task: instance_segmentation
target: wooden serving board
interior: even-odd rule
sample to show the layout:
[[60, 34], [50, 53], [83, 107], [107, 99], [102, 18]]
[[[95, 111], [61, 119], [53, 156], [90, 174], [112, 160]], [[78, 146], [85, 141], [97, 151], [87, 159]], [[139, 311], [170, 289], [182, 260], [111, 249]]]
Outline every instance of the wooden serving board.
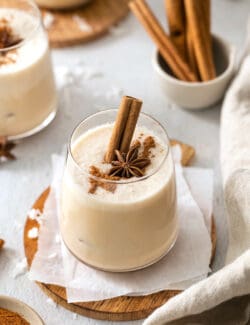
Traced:
[[[41, 9], [44, 20], [46, 20], [45, 16], [49, 15], [53, 20], [47, 29], [51, 46], [54, 47], [63, 47], [76, 45], [90, 41], [95, 39], [106, 33], [111, 27], [119, 22], [126, 17], [129, 11], [128, 6], [128, 0], [92, 0], [91, 2], [81, 7], [71, 10], [57, 10]], [[81, 28], [79, 22], [82, 18], [85, 21], [89, 27], [89, 29]]]
[[[36, 282], [40, 288], [51, 298], [57, 303], [67, 309], [73, 312], [87, 317], [101, 320], [116, 321], [125, 321], [136, 320], [145, 318], [153, 312], [157, 308], [161, 306], [171, 298], [182, 292], [177, 290], [167, 290], [144, 296], [123, 296], [101, 301], [86, 302], [69, 304], [66, 297], [66, 289], [63, 287]], [[28, 231], [34, 227], [39, 227], [38, 221], [27, 218], [24, 230], [24, 245], [25, 253], [29, 267], [30, 267], [37, 250], [38, 239], [30, 239], [28, 236]], [[182, 161], [183, 165], [188, 165], [195, 152], [193, 148], [182, 143], [172, 140], [171, 145], [181, 144], [182, 152]], [[33, 206], [33, 209], [39, 209], [42, 213], [50, 189], [48, 188], [42, 193]], [[212, 227], [211, 234], [212, 246], [211, 263], [215, 254], [216, 244], [216, 230], [214, 220], [212, 217]]]

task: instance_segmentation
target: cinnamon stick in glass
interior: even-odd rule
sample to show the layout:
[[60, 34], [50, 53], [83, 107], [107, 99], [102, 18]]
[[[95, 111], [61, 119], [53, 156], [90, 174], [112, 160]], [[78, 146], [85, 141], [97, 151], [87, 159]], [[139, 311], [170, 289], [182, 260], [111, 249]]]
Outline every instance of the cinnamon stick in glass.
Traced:
[[110, 163], [114, 160], [115, 154], [115, 149], [119, 150], [121, 141], [122, 141], [122, 137], [125, 129], [131, 106], [133, 102], [133, 98], [128, 96], [124, 96], [121, 101], [116, 120], [113, 129], [112, 133], [107, 152], [105, 156], [105, 162]]
[[134, 132], [140, 112], [142, 104], [142, 100], [128, 96], [123, 96], [117, 115], [110, 140], [107, 152], [105, 156], [105, 162], [110, 163], [114, 160], [115, 156], [115, 149], [125, 153], [129, 151]]
[[200, 76], [202, 81], [206, 81], [214, 79], [216, 77], [215, 64], [214, 66], [212, 47], [211, 37], [210, 30], [210, 15], [209, 10], [205, 9], [210, 7], [208, 0], [196, 1], [198, 0], [184, 0], [187, 23], [190, 30], [194, 51], [195, 56]]
[[165, 2], [166, 14], [169, 28], [170, 38], [178, 50], [183, 60], [187, 61], [186, 37], [186, 22], [185, 15], [184, 0], [165, 0]]
[[127, 121], [125, 129], [123, 134], [122, 141], [120, 147], [120, 151], [123, 152], [128, 152], [130, 147], [134, 132], [137, 122], [141, 109], [142, 103], [142, 101], [137, 99], [134, 99], [132, 103]]
[[134, 0], [129, 3], [130, 8], [135, 15], [144, 27], [153, 40], [157, 46], [162, 56], [163, 57], [175, 76], [181, 80], [188, 81], [197, 81], [195, 74], [183, 60], [180, 55], [177, 49], [168, 36], [156, 18], [153, 13], [144, 0]]

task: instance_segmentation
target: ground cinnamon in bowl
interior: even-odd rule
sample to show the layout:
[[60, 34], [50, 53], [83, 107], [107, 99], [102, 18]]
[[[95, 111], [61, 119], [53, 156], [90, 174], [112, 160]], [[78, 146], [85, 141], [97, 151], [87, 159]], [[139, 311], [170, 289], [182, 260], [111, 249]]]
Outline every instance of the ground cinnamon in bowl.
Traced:
[[28, 322], [17, 313], [4, 309], [0, 308], [0, 324], [3, 325], [30, 325], [30, 323]]

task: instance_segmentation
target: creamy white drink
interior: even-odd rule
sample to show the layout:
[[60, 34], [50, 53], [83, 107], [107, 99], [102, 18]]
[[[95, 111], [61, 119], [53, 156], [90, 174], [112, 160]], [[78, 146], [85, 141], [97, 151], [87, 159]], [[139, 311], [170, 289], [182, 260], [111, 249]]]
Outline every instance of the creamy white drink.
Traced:
[[41, 22], [39, 17], [35, 17], [23, 10], [8, 8], [0, 8], [0, 28], [7, 27], [16, 38], [21, 40], [17, 45], [12, 48], [1, 48], [0, 54], [0, 136], [15, 137], [20, 137], [28, 135], [45, 126], [52, 120], [55, 115], [57, 104], [57, 97], [50, 56], [47, 37], [41, 26]]
[[35, 0], [38, 5], [42, 7], [53, 9], [66, 9], [76, 7], [87, 3], [91, 1], [92, 0]]
[[71, 145], [72, 156], [68, 160], [63, 179], [61, 203], [61, 216], [60, 223], [63, 240], [71, 252], [82, 261], [90, 265], [103, 270], [118, 271], [125, 271], [137, 269], [151, 264], [164, 256], [174, 243], [177, 236], [178, 226], [176, 208], [176, 193], [174, 167], [169, 147], [153, 131], [142, 126], [138, 126], [133, 137], [143, 143], [146, 138], [151, 137], [155, 140], [155, 147], [150, 149], [150, 164], [146, 167], [144, 178], [133, 177], [128, 179], [121, 179], [115, 183], [110, 183], [106, 180], [100, 180], [102, 186], [98, 186], [93, 194], [89, 193], [91, 175], [86, 172], [94, 165], [98, 169], [104, 172], [110, 171], [111, 165], [103, 162], [105, 154], [114, 124], [105, 124], [90, 129], [75, 139]]

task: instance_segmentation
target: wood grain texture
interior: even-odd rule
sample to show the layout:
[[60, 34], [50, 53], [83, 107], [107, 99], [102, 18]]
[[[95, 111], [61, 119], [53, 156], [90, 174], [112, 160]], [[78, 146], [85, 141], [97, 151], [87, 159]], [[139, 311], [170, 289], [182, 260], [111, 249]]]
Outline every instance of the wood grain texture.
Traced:
[[[73, 312], [87, 317], [101, 320], [116, 321], [125, 321], [136, 320], [145, 318], [153, 312], [157, 308], [161, 306], [173, 297], [180, 293], [182, 291], [176, 290], [167, 290], [145, 296], [132, 297], [130, 296], [125, 296], [99, 301], [76, 303], [71, 304], [67, 303], [66, 294], [66, 288], [54, 285], [45, 284], [37, 282], [38, 286], [51, 298], [57, 303], [67, 309]], [[33, 259], [37, 250], [37, 239], [32, 239], [28, 238], [28, 231], [34, 227], [39, 227], [37, 221], [27, 218], [24, 230], [24, 245], [25, 253], [29, 267], [30, 267]], [[182, 149], [182, 160], [187, 166], [194, 154], [194, 150], [193, 148], [174, 139], [174, 145], [180, 144]], [[32, 207], [41, 211], [42, 212], [49, 193], [49, 188], [44, 191]], [[212, 225], [211, 236], [213, 247], [211, 257], [211, 262], [215, 254], [216, 244], [216, 231], [214, 221], [212, 218]], [[192, 148], [193, 155], [190, 154]]]
[[[47, 14], [53, 15], [54, 21], [47, 30], [51, 46], [57, 48], [78, 45], [95, 39], [106, 33], [111, 27], [119, 22], [129, 14], [128, 4], [127, 6], [128, 0], [93, 0], [88, 4], [79, 8], [71, 10], [55, 10], [41, 9], [43, 17]], [[82, 30], [77, 22], [75, 18], [76, 16], [81, 18], [90, 26], [90, 30]]]

